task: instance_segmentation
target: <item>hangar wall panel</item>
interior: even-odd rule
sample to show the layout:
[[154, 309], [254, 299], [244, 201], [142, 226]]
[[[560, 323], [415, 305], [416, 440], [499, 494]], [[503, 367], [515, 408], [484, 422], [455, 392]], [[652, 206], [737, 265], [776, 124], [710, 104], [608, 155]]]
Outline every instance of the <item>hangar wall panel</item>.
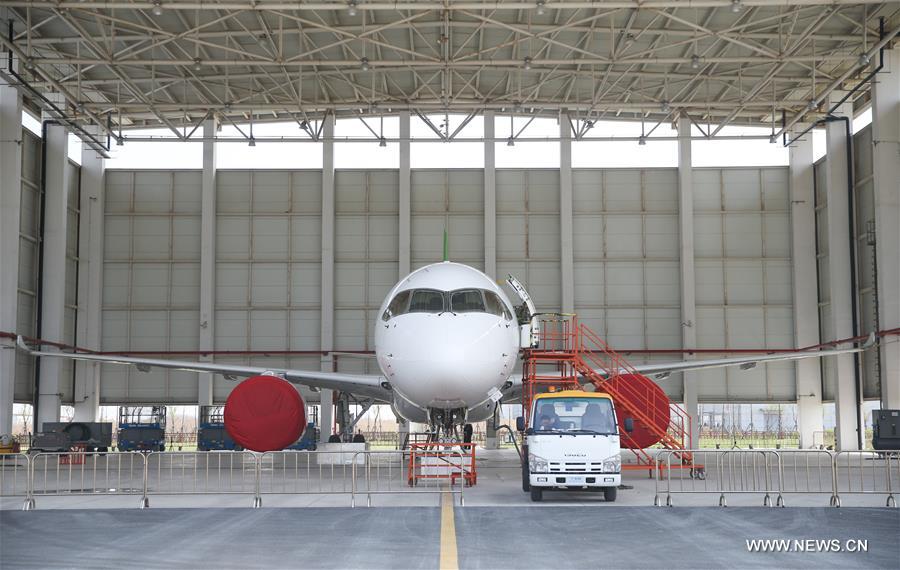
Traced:
[[[335, 350], [374, 350], [374, 328], [380, 306], [385, 296], [397, 281], [399, 268], [399, 175], [397, 170], [338, 170], [335, 175]], [[377, 364], [371, 359], [338, 358], [339, 370], [348, 372], [377, 373]]]
[[[319, 355], [264, 355], [265, 351], [318, 351], [320, 344], [319, 339], [321, 272], [321, 200], [322, 176], [319, 170], [284, 171], [278, 170], [220, 170], [217, 174], [218, 199], [215, 345], [217, 350], [251, 351], [260, 353], [249, 356], [217, 357], [216, 362], [249, 364], [254, 366], [305, 369], [319, 369]], [[236, 383], [216, 375], [214, 383], [214, 401], [223, 403]]]
[[[679, 278], [677, 170], [673, 169], [640, 170], [636, 169], [609, 170], [579, 169], [573, 171], [575, 308], [581, 320], [618, 350], [669, 349], [681, 346]], [[633, 363], [678, 359], [677, 355], [650, 356], [645, 354], [632, 354], [627, 358]], [[682, 382], [673, 378], [658, 382], [672, 397], [680, 398]]]
[[[197, 349], [199, 329], [199, 256], [201, 175], [199, 171], [141, 171], [107, 170], [105, 181], [106, 195], [102, 344], [105, 351], [190, 351]], [[101, 374], [101, 403], [156, 402], [186, 403], [197, 401], [197, 374], [188, 372], [154, 369], [145, 374], [132, 367], [104, 365]]]
[[[854, 235], [856, 266], [858, 331], [861, 336], [879, 330], [875, 281], [875, 247], [891, 247], [887, 244], [875, 244], [874, 221], [875, 217], [872, 151], [872, 127], [868, 126], [853, 135], [854, 211]], [[831, 320], [832, 301], [829, 280], [829, 254], [827, 212], [828, 205], [825, 171], [827, 155], [816, 164], [815, 170], [817, 242], [817, 254], [819, 281], [820, 336], [822, 342], [837, 340]], [[881, 392], [879, 350], [868, 350], [860, 355], [860, 374], [863, 399], [878, 399]], [[823, 400], [833, 402], [836, 388], [836, 371], [830, 359], [823, 359]]]
[[[38, 305], [37, 300], [40, 271], [39, 267], [41, 220], [41, 138], [23, 128], [22, 177], [19, 252], [18, 310], [16, 333], [34, 337], [38, 336]], [[64, 321], [62, 343], [76, 344], [77, 276], [77, 256], [80, 190], [80, 168], [75, 162], [68, 161], [67, 218]], [[35, 376], [34, 358], [17, 353], [14, 397], [16, 401], [29, 403], [33, 400]], [[74, 376], [74, 364], [67, 360], [62, 365], [60, 384], [61, 399], [63, 403], [71, 403], [72, 399]]]
[[[266, 367], [319, 368], [318, 355], [266, 356], [265, 351], [318, 351], [319, 345], [321, 262], [321, 171], [251, 171], [221, 170], [217, 173], [216, 298], [215, 346], [218, 351], [260, 351], [260, 355], [219, 356], [216, 362], [243, 363]], [[103, 337], [104, 349], [142, 351], [197, 350], [199, 334], [200, 238], [200, 171], [107, 171], [106, 185], [107, 195]], [[197, 374], [187, 372], [154, 370], [146, 374], [127, 368], [108, 366], [103, 368], [102, 395], [103, 402], [152, 402], [197, 403]], [[215, 377], [214, 400], [222, 403], [236, 383]]]
[[[63, 343], [71, 345], [77, 344], [76, 328], [78, 273], [78, 242], [80, 215], [80, 166], [70, 160], [67, 162], [68, 174], [67, 179], [69, 186], [67, 193], [67, 223], [65, 285]], [[75, 362], [71, 360], [65, 360], [61, 365], [62, 377], [59, 385], [62, 403], [72, 403], [74, 394]]]
[[[23, 128], [21, 206], [19, 236], [18, 308], [16, 327], [17, 332], [23, 335], [35, 337], [37, 333], [37, 292], [39, 280], [39, 250], [41, 201], [40, 188], [40, 173], [41, 139]], [[14, 397], [17, 402], [31, 402], [34, 395], [34, 358], [16, 351], [16, 374]]]
[[[259, 351], [252, 356], [219, 357], [218, 362], [242, 362], [265, 367], [318, 368], [321, 270], [321, 171], [218, 171], [217, 180], [216, 350]], [[675, 169], [578, 169], [573, 171], [575, 299], [578, 315], [619, 350], [677, 350], [681, 344], [677, 173]], [[787, 168], [694, 169], [698, 342], [702, 348], [783, 348], [793, 346]], [[200, 172], [108, 171], [103, 334], [105, 350], [193, 350], [198, 337]], [[398, 170], [338, 170], [335, 176], [335, 345], [338, 350], [373, 350], [372, 334], [379, 306], [398, 275]], [[559, 311], [561, 301], [559, 172], [555, 169], [501, 169], [497, 171], [497, 278], [512, 272], [525, 283], [541, 311]], [[419, 170], [411, 172], [411, 259], [413, 269], [442, 259], [443, 230], [448, 229], [451, 259], [484, 267], [483, 170]], [[793, 401], [793, 367], [770, 366], [747, 372], [711, 371], [701, 376], [700, 401]], [[103, 402], [154, 401], [195, 403], [196, 374], [154, 371], [149, 374], [107, 366], [103, 381]], [[339, 357], [338, 369], [349, 372], [376, 372], [371, 360]], [[631, 355], [634, 362], [678, 360], [680, 353]], [[223, 401], [235, 383], [216, 378], [215, 400]], [[674, 377], [659, 383], [674, 397], [680, 398], [681, 381]], [[265, 351], [307, 351], [311, 354], [267, 356]]]
[[[698, 349], [728, 348], [739, 349], [788, 349], [794, 347], [793, 330], [789, 200], [789, 174], [786, 168], [711, 168], [694, 170], [694, 219], [697, 322], [692, 324], [696, 327]], [[708, 402], [729, 401], [794, 401], [796, 397], [794, 366], [789, 363], [773, 363], [746, 371], [732, 368], [698, 372], [699, 400]], [[716, 354], [705, 354], [700, 358], [714, 358]]]
[[[871, 125], [861, 130], [853, 136], [854, 176], [855, 183], [854, 194], [855, 236], [857, 269], [857, 298], [859, 334], [866, 334], [879, 330], [877, 303], [875, 247], [900, 247], [898, 244], [875, 244], [875, 208], [873, 154], [873, 131]], [[878, 399], [881, 395], [880, 351], [876, 349], [866, 351], [860, 355], [860, 361], [863, 399]]]
[[559, 171], [555, 169], [539, 170], [504, 169], [496, 171], [497, 227], [497, 277], [502, 278], [511, 273], [524, 283], [535, 302], [538, 310], [545, 312], [559, 311], [561, 306], [560, 257], [560, 190]]
[[412, 170], [411, 177], [411, 266], [414, 269], [443, 260], [443, 234], [446, 229], [448, 234], [450, 259], [471, 265], [479, 269], [484, 270], [484, 211], [483, 190], [484, 178], [482, 170]]

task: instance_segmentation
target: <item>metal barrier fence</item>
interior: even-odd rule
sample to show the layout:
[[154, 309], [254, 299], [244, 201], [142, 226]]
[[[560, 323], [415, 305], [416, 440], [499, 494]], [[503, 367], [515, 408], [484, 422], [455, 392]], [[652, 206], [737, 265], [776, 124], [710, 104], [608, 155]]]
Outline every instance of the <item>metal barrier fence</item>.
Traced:
[[[357, 495], [366, 495], [367, 506], [371, 506], [373, 494], [400, 494], [417, 495], [449, 492], [459, 496], [459, 505], [464, 507], [463, 478], [458, 478], [459, 485], [408, 485], [407, 452], [396, 450], [381, 451], [355, 451], [203, 452], [102, 453], [79, 452], [0, 455], [0, 497], [19, 497], [24, 499], [23, 511], [36, 508], [36, 498], [71, 496], [139, 496], [138, 508], [149, 508], [151, 496], [178, 495], [249, 495], [254, 508], [262, 507], [262, 495], [350, 495], [350, 507], [355, 507]], [[449, 468], [461, 468], [464, 459], [459, 452], [448, 451], [447, 455], [453, 458]]]
[[841, 495], [855, 495], [886, 496], [885, 507], [897, 507], [894, 492], [900, 491], [900, 451], [852, 451], [832, 452], [825, 450], [719, 450], [698, 449], [689, 451], [693, 458], [693, 465], [682, 466], [680, 457], [685, 451], [661, 451], [657, 456], [657, 463], [654, 470], [656, 487], [654, 506], [673, 506], [673, 494], [705, 494], [718, 495], [718, 505], [726, 508], [729, 495], [761, 495], [763, 506], [786, 506], [786, 496], [807, 494], [827, 496], [830, 506], [841, 507]]

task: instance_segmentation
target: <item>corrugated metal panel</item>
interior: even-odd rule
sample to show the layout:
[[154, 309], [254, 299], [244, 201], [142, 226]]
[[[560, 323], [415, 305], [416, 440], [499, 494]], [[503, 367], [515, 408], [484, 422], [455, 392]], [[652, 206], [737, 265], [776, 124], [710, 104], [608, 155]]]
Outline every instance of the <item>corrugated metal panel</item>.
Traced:
[[455, 170], [412, 170], [411, 177], [411, 260], [413, 269], [443, 260], [443, 234], [446, 229], [448, 234], [450, 259], [482, 269], [484, 265], [484, 216], [483, 170]]
[[497, 273], [500, 278], [510, 273], [522, 280], [540, 311], [559, 311], [561, 304], [559, 202], [559, 172], [555, 170], [531, 170], [503, 169], [496, 172], [497, 206]]
[[[681, 345], [680, 304], [678, 270], [677, 177], [674, 169], [646, 170], [579, 170], [573, 172], [574, 215], [575, 305], [580, 319], [606, 339], [613, 347], [621, 350], [650, 348], [661, 349], [677, 348]], [[672, 397], [680, 398], [681, 382], [665, 381], [659, 383]], [[650, 358], [644, 355], [633, 355], [628, 358], [635, 363], [648, 362]]]
[[[138, 351], [192, 350], [197, 348], [199, 332], [199, 254], [201, 174], [195, 171], [109, 171], [106, 176], [103, 314], [102, 319], [102, 345], [105, 350]], [[197, 401], [197, 374], [175, 371], [156, 370], [146, 373], [119, 366], [103, 366], [101, 375], [101, 401], [105, 403], [158, 402], [187, 403]]]
[[[38, 284], [38, 246], [40, 222], [40, 163], [41, 143], [40, 139], [24, 128], [22, 140], [21, 200], [19, 254], [16, 331], [25, 335], [34, 336], [36, 332], [37, 314], [36, 295]], [[17, 352], [15, 357], [16, 361], [16, 374], [14, 386], [14, 400], [21, 402], [31, 402], [33, 398], [34, 374], [34, 358]]]
[[[732, 169], [694, 169], [695, 243], [695, 269], [697, 316], [695, 327], [699, 348], [789, 348], [794, 346], [793, 329], [788, 174], [786, 168], [736, 168]], [[698, 374], [700, 401], [789, 401], [795, 399], [794, 368], [780, 365], [768, 365], [748, 371], [727, 369], [706, 371]]]
[[[871, 125], [854, 134], [853, 141], [855, 190], [854, 195], [854, 208], [856, 228], [856, 246], [859, 324], [859, 334], [865, 334], [878, 330], [879, 326], [877, 315], [877, 293], [875, 255], [875, 247], [890, 247], [886, 244], [875, 244], [868, 230], [875, 222], [875, 200], [873, 174], [872, 139], [873, 135]], [[879, 360], [881, 356], [879, 349], [872, 349], [863, 353], [861, 359], [862, 392], [864, 398], [881, 398], [881, 368]]]
[[[335, 348], [339, 350], [371, 350], [374, 345], [374, 316], [388, 291], [398, 280], [399, 216], [399, 173], [394, 170], [340, 170], [335, 173]], [[361, 363], [338, 362], [340, 371], [375, 372], [377, 365], [363, 360]], [[359, 363], [362, 369], [354, 368]]]

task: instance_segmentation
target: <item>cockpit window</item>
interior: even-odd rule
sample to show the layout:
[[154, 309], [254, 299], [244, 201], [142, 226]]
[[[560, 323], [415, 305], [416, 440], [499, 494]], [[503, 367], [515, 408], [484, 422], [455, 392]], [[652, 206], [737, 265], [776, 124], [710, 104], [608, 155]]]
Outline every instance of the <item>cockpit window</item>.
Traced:
[[485, 302], [486, 308], [486, 312], [499, 316], [503, 316], [507, 320], [511, 320], [511, 314], [504, 303], [496, 293], [489, 291], [484, 291]]
[[397, 294], [386, 309], [382, 317], [383, 321], [387, 321], [394, 316], [404, 314], [407, 310], [409, 304], [409, 300], [411, 292], [410, 290], [405, 290]]
[[495, 292], [478, 289], [462, 289], [450, 292], [428, 289], [401, 291], [392, 299], [382, 316], [382, 320], [386, 322], [395, 317], [409, 313], [434, 313], [451, 312], [455, 314], [466, 313], [485, 313], [503, 317], [507, 320], [511, 320], [512, 316], [502, 299]]
[[450, 295], [451, 304], [450, 302], [451, 311], [456, 313], [479, 312], [486, 312], [484, 301], [481, 290], [473, 289], [468, 290], [463, 290], [453, 291]]
[[413, 291], [411, 298], [408, 312], [413, 313], [438, 313], [444, 311], [444, 293], [440, 291], [423, 289]]

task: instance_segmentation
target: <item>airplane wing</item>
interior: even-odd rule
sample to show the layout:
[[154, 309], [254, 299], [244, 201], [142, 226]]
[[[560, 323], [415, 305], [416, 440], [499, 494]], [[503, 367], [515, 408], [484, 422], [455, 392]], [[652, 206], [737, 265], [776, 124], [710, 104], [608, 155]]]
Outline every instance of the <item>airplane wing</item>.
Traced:
[[[730, 367], [736, 366], [746, 370], [770, 362], [788, 361], [809, 358], [818, 358], [860, 352], [873, 347], [876, 343], [876, 338], [873, 333], [864, 344], [854, 347], [835, 349], [752, 355], [728, 358], [700, 360], [688, 360], [663, 363], [641, 364], [632, 366], [633, 371], [655, 379], [663, 379], [668, 377], [671, 373], [706, 369]], [[510, 377], [511, 384], [504, 390], [505, 400], [520, 398], [522, 387], [522, 375], [514, 375]], [[619, 374], [629, 374], [632, 370], [620, 369]], [[603, 371], [597, 370], [602, 375]]]
[[154, 367], [199, 372], [208, 372], [222, 375], [230, 379], [267, 374], [277, 375], [292, 383], [303, 385], [313, 388], [333, 389], [371, 398], [384, 402], [390, 402], [392, 398], [384, 377], [380, 375], [367, 375], [256, 367], [252, 366], [206, 362], [142, 358], [123, 356], [55, 351], [51, 352], [34, 350], [25, 343], [20, 335], [17, 339], [17, 348], [33, 356], [62, 358], [110, 364], [119, 364], [132, 365], [145, 373]]
[[[635, 365], [633, 367], [638, 373], [658, 379], [665, 378], [674, 372], [678, 372], [737, 366], [743, 369], [751, 369], [762, 363], [795, 360], [809, 358], [816, 358], [861, 352], [875, 345], [877, 339], [873, 333], [862, 346], [849, 348], [766, 354], [717, 359], [697, 360], [689, 360], [666, 363], [659, 363]], [[628, 373], [623, 370], [619, 373]]]

